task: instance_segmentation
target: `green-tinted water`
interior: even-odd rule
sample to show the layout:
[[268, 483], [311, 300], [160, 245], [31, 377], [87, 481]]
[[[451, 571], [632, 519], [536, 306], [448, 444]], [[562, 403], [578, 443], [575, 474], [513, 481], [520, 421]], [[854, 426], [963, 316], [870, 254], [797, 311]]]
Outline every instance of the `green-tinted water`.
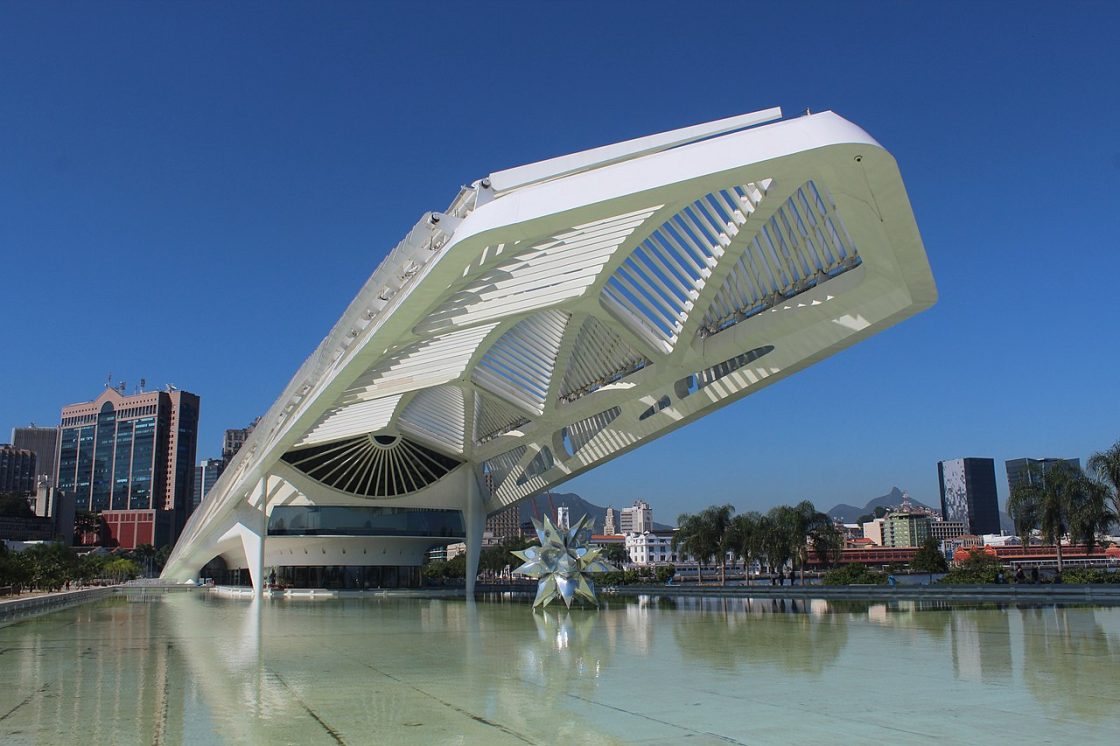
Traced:
[[897, 743], [981, 741], [1111, 743], [1120, 742], [1120, 608], [925, 608], [905, 603], [692, 599], [613, 601], [601, 610], [534, 614], [526, 604], [404, 599], [247, 604], [193, 593], [105, 600], [0, 628], [0, 744], [212, 744], [798, 743], [872, 740]]

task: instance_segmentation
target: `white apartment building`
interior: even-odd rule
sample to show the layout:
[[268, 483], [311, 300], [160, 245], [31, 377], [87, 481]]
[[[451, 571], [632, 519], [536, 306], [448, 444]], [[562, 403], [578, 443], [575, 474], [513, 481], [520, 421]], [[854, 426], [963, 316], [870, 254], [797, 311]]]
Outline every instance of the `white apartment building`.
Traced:
[[620, 511], [619, 529], [620, 533], [625, 534], [635, 533], [640, 534], [653, 531], [652, 509], [649, 504], [642, 500], [636, 500], [632, 507], [624, 508]]

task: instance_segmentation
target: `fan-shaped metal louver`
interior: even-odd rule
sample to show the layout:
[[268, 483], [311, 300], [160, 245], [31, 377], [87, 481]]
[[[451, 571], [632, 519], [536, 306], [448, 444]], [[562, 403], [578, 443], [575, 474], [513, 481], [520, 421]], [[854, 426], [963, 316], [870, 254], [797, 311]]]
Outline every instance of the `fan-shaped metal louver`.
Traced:
[[371, 434], [327, 444], [286, 452], [282, 459], [310, 477], [332, 488], [357, 495], [372, 497], [394, 497], [418, 491], [434, 483], [461, 464], [462, 462], [402, 437], [385, 434]]

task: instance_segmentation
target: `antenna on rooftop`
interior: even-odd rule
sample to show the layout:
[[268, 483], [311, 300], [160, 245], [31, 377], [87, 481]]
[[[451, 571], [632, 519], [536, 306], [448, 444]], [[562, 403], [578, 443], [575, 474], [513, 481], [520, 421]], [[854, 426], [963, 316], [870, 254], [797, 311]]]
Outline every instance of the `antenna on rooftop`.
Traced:
[[112, 388], [113, 373], [109, 372], [106, 379], [105, 388]]
[[139, 393], [144, 393], [144, 391], [146, 384], [146, 379], [142, 377], [139, 382]]
[[118, 390], [123, 396], [126, 392], [127, 386], [127, 382], [124, 380], [120, 380], [118, 387]]

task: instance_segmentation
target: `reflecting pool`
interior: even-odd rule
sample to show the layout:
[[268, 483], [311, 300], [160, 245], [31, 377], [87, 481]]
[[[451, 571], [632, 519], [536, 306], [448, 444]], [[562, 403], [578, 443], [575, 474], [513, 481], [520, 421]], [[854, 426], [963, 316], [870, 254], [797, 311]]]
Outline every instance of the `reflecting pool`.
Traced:
[[803, 743], [866, 740], [894, 743], [986, 741], [1120, 743], [1120, 610], [1116, 608], [953, 606], [935, 604], [686, 598], [613, 599], [601, 609], [534, 613], [524, 601], [467, 602], [402, 598], [252, 603], [192, 593], [117, 597], [0, 627], [0, 744], [210, 744]]

